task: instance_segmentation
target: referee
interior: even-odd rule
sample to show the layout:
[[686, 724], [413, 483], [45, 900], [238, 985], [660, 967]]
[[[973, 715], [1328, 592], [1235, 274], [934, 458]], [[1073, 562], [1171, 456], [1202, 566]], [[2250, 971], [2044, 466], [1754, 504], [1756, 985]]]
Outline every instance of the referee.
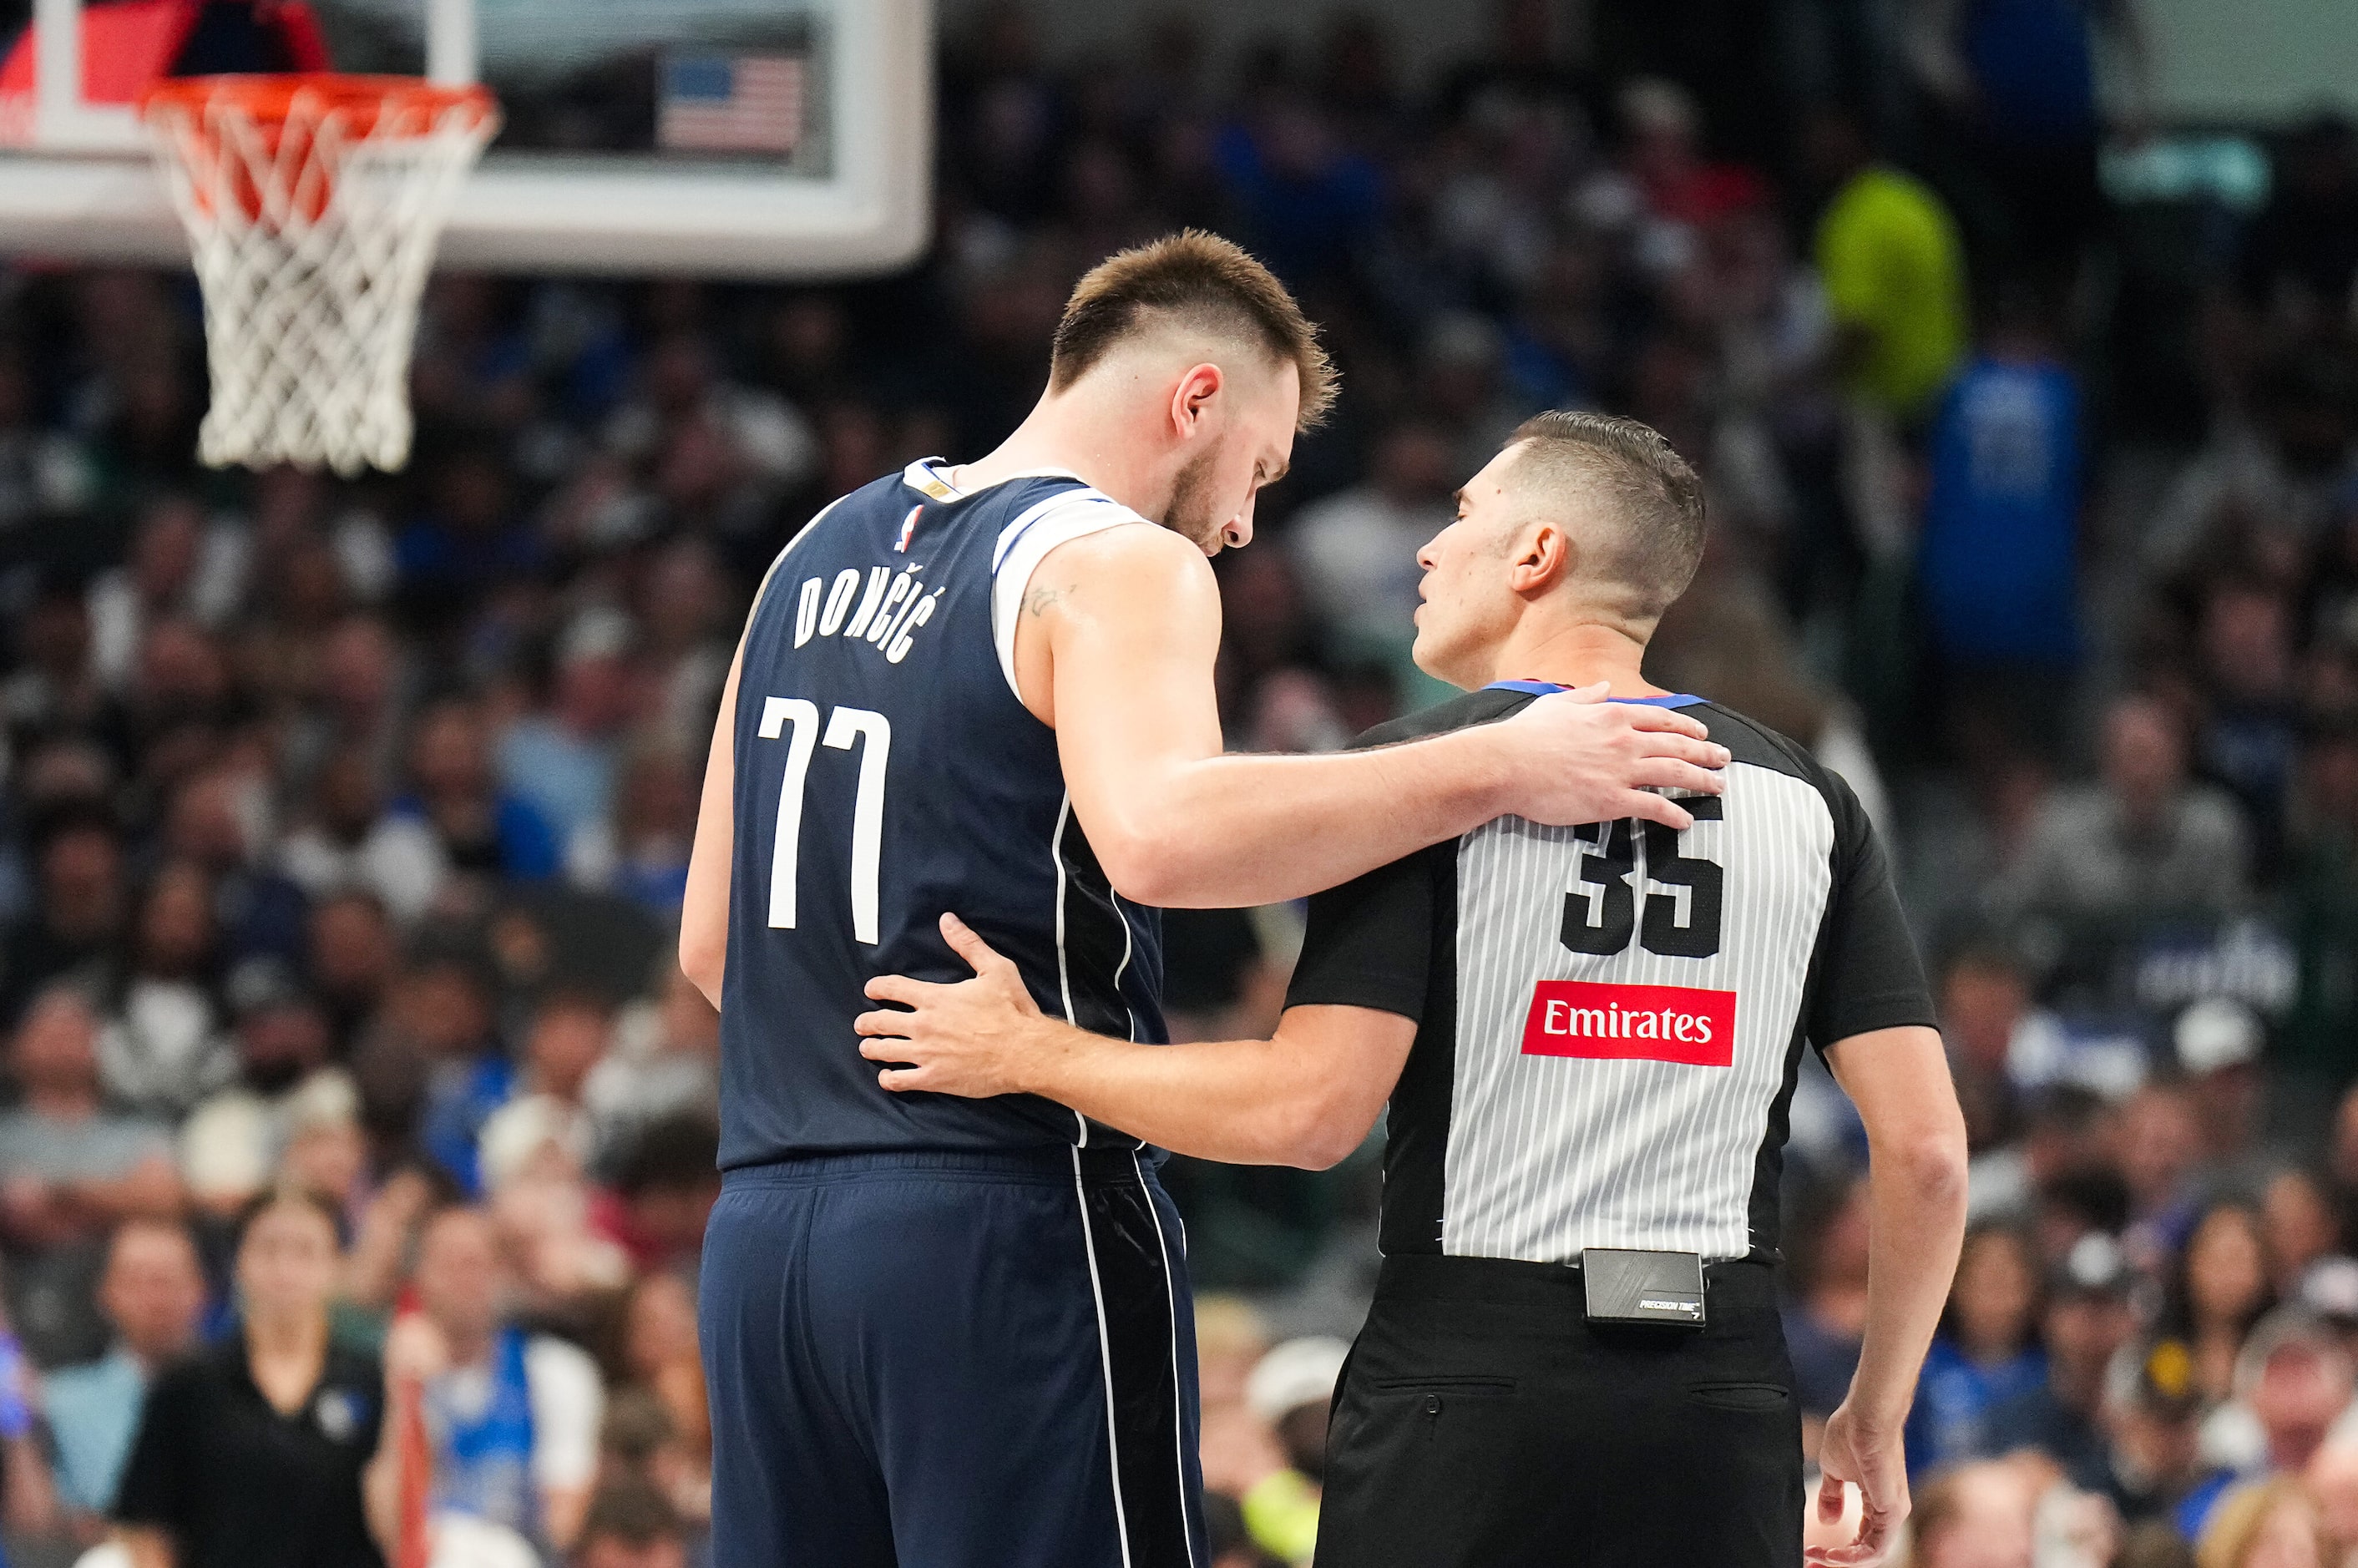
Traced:
[[1852, 792], [1793, 742], [1713, 702], [1650, 687], [1639, 672], [1647, 639], [1696, 568], [1704, 542], [1703, 489], [1690, 467], [1652, 430], [1627, 419], [1553, 413], [1532, 419], [1459, 494], [1458, 519], [1426, 546], [1416, 661], [1467, 695], [1369, 733], [1377, 745], [1501, 719], [1552, 689], [1606, 680], [1618, 700], [1682, 708], [1733, 753], [1724, 797], [1684, 800], [1697, 820], [1684, 832], [1630, 819], [1559, 830], [1509, 816], [1320, 894], [1277, 1037], [1149, 1049], [1044, 1020], [1010, 966], [953, 919], [944, 926], [979, 978], [949, 987], [881, 978], [869, 994], [898, 1006], [858, 1021], [886, 1087], [967, 1095], [1033, 1092], [1178, 1152], [1237, 1162], [1329, 1165], [1356, 1147], [1389, 1096], [1380, 1284], [1336, 1397], [1318, 1557], [1322, 1566], [1684, 1563], [1790, 1568], [1801, 1563], [1802, 1454], [1773, 1280], [1786, 1111], [1804, 1046], [1818, 1048], [1861, 1113], [1870, 1141], [1873, 1213], [1868, 1322], [1855, 1380], [1823, 1438], [1821, 1516], [1838, 1517], [1845, 1481], [1865, 1493], [1858, 1538], [1810, 1561], [1852, 1567], [1882, 1562], [1909, 1508], [1899, 1432], [1957, 1255], [1963, 1215], [1963, 1131], [1927, 991], [1880, 848]]

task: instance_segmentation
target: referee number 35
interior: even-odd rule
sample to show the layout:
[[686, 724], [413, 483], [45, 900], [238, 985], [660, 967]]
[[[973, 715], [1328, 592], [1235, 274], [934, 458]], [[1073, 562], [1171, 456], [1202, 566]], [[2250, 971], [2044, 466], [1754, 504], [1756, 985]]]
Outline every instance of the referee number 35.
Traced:
[[[1622, 952], [1635, 934], [1645, 951], [1664, 957], [1709, 957], [1720, 951], [1724, 869], [1712, 860], [1681, 856], [1677, 832], [1663, 824], [1624, 819], [1583, 829], [1576, 839], [1578, 883], [1566, 894], [1561, 936], [1563, 946], [1577, 953], [1604, 956]], [[1681, 798], [1697, 821], [1721, 819], [1724, 803], [1716, 796]], [[1641, 915], [1637, 904], [1636, 888], [1647, 889]], [[1641, 827], [1644, 855], [1641, 871], [1637, 854]]]
[[892, 733], [890, 721], [880, 712], [846, 707], [833, 708], [822, 735], [818, 706], [806, 698], [766, 697], [757, 733], [761, 739], [787, 739], [787, 753], [775, 816], [768, 919], [770, 928], [792, 930], [795, 926], [799, 838], [806, 785], [817, 745], [848, 752], [860, 746], [850, 848], [849, 899], [855, 939], [872, 946], [879, 941], [879, 876], [882, 817]]

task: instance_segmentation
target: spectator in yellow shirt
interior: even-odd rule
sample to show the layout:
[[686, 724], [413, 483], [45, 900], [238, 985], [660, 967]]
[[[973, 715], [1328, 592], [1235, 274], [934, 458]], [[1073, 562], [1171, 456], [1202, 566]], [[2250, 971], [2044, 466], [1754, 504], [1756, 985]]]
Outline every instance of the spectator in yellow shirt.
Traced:
[[1310, 1336], [1285, 1341], [1263, 1357], [1248, 1378], [1245, 1393], [1248, 1405], [1272, 1431], [1288, 1464], [1260, 1478], [1239, 1497], [1244, 1524], [1253, 1542], [1269, 1554], [1302, 1568], [1308, 1568], [1315, 1546], [1327, 1437], [1327, 1413], [1349, 1346], [1327, 1336]]
[[1834, 322], [1836, 365], [1847, 390], [1906, 427], [1930, 413], [1934, 398], [1963, 361], [1968, 336], [1964, 262], [1954, 222], [1937, 195], [1920, 181], [1876, 158], [1858, 125], [1836, 112], [1821, 112], [1809, 124], [1805, 149], [1813, 171], [1832, 195], [1816, 232], [1815, 259]]

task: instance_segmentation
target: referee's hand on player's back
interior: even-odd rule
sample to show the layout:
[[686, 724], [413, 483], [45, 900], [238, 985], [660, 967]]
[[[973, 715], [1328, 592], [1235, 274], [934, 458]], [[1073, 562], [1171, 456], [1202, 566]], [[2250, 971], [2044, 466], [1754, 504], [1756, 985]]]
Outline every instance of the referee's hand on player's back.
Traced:
[[1656, 821], [1682, 831], [1693, 824], [1691, 814], [1653, 789], [1671, 788], [1693, 794], [1721, 794], [1729, 752], [1708, 739], [1704, 724], [1675, 709], [1638, 703], [1608, 703], [1608, 685], [1602, 683], [1541, 697], [1513, 717], [1495, 726], [1509, 777], [1507, 798], [1511, 814], [1551, 826], [1570, 826], [1634, 817]]

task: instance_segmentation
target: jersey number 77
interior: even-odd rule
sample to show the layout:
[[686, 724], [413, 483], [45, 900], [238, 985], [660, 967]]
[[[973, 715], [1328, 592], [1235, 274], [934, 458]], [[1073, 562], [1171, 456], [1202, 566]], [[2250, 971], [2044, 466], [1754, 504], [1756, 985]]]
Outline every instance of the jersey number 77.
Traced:
[[849, 900], [855, 940], [871, 946], [879, 941], [879, 888], [882, 819], [892, 734], [890, 722], [882, 713], [848, 707], [833, 708], [822, 737], [817, 705], [806, 698], [768, 697], [757, 732], [762, 739], [787, 739], [787, 754], [777, 806], [772, 861], [768, 924], [773, 929], [795, 928], [799, 838], [807, 780], [817, 744], [847, 752], [864, 739], [856, 788], [849, 864]]

